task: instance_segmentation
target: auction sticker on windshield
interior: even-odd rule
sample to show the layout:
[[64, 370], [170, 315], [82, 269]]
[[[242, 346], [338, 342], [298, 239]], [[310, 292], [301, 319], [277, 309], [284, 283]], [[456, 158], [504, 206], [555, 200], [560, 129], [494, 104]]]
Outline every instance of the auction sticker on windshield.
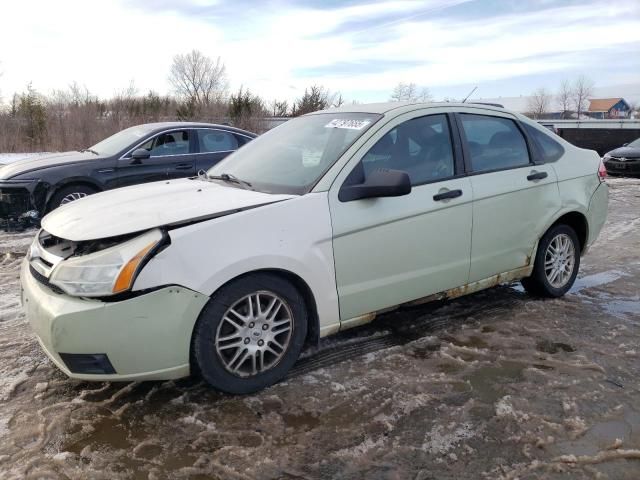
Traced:
[[372, 122], [369, 120], [343, 119], [334, 119], [325, 126], [325, 128], [339, 128], [357, 130], [361, 130]]

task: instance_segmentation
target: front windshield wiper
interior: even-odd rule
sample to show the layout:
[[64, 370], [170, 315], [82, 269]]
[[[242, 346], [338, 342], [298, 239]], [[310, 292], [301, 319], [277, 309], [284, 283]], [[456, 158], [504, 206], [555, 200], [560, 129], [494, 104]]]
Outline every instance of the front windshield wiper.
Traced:
[[90, 148], [87, 148], [79, 150], [80, 153], [88, 152], [92, 153], [96, 155], [98, 155], [100, 154], [96, 151]]
[[238, 178], [235, 175], [227, 173], [223, 173], [219, 175], [211, 175], [205, 174], [204, 177], [210, 180], [221, 180], [228, 183], [232, 183], [244, 186], [246, 188], [253, 190], [251, 183]]

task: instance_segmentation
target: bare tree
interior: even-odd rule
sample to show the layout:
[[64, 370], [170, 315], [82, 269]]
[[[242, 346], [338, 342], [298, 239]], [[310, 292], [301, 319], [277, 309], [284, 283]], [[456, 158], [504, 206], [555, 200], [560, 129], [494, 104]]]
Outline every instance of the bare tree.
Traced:
[[587, 104], [589, 97], [591, 97], [593, 92], [594, 82], [582, 74], [574, 83], [572, 90], [572, 99], [579, 120], [583, 111], [588, 108]]
[[414, 101], [418, 100], [418, 94], [417, 87], [415, 83], [408, 83], [400, 82], [394, 88], [390, 98], [391, 101]]
[[408, 83], [400, 82], [394, 89], [390, 97], [390, 101], [427, 102], [433, 101], [433, 98], [428, 88], [423, 87], [419, 90], [415, 83]]
[[544, 114], [548, 112], [553, 98], [552, 96], [545, 88], [541, 87], [534, 91], [530, 97], [528, 101], [528, 110], [534, 119], [538, 119], [542, 118]]
[[273, 100], [270, 105], [273, 117], [284, 117], [288, 116], [289, 112], [289, 105], [287, 100], [280, 101], [276, 100]]
[[207, 107], [214, 103], [222, 102], [226, 96], [228, 85], [225, 66], [219, 56], [215, 61], [194, 48], [189, 54], [179, 54], [174, 57], [169, 76], [169, 80], [175, 91], [183, 100], [197, 108]]
[[419, 101], [424, 102], [429, 102], [433, 101], [433, 97], [429, 89], [425, 87], [423, 87], [420, 92], [419, 96], [418, 97]]
[[341, 93], [337, 92], [338, 93], [334, 94], [332, 99], [331, 106], [336, 108], [342, 106], [345, 102], [345, 101]]
[[566, 78], [561, 84], [560, 88], [556, 97], [557, 103], [561, 110], [561, 114], [563, 119], [569, 118], [571, 110], [572, 101], [573, 93], [571, 84]]

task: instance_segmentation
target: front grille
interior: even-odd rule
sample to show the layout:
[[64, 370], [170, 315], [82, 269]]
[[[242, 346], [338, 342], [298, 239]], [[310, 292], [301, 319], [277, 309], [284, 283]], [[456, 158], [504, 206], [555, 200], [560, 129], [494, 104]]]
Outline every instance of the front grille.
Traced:
[[30, 197], [29, 192], [25, 189], [5, 189], [0, 191], [0, 218], [11, 218], [16, 217], [30, 209]]
[[29, 269], [31, 274], [34, 278], [38, 282], [50, 289], [57, 294], [62, 294], [64, 293], [62, 289], [55, 285], [51, 284], [48, 278], [47, 278], [35, 269], [33, 266], [29, 265]]

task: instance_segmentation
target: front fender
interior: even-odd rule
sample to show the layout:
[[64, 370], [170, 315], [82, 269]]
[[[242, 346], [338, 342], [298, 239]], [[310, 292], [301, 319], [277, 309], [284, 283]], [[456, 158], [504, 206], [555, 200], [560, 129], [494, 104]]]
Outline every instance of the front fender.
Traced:
[[280, 270], [295, 275], [307, 284], [315, 300], [321, 329], [339, 324], [339, 314], [332, 244], [332, 234], [326, 192], [307, 195], [168, 231], [172, 244], [156, 256], [143, 269], [135, 283], [134, 291], [169, 284], [178, 284], [209, 296], [230, 281], [242, 275], [259, 270]]

